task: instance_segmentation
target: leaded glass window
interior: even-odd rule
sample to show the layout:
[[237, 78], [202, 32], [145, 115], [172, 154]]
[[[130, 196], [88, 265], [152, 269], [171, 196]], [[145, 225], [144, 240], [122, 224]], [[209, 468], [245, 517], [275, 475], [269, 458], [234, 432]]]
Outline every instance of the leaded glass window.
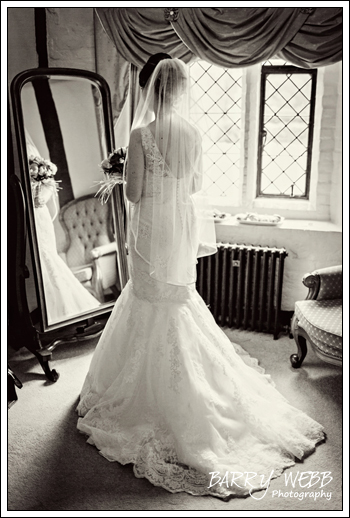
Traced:
[[242, 142], [241, 128], [242, 116], [242, 79], [243, 71], [239, 69], [226, 69], [211, 65], [203, 61], [197, 61], [191, 65], [190, 70], [193, 103], [191, 107], [191, 118], [202, 133], [204, 155], [203, 160], [204, 167], [208, 174], [209, 182], [205, 187], [208, 194], [215, 197], [228, 197], [232, 198], [237, 196], [239, 188], [241, 146]]
[[307, 70], [292, 66], [284, 62], [278, 66], [271, 66], [272, 62], [267, 62], [262, 67], [259, 135], [257, 196], [303, 198], [308, 199], [309, 193], [311, 158], [315, 105], [316, 82], [317, 70]]

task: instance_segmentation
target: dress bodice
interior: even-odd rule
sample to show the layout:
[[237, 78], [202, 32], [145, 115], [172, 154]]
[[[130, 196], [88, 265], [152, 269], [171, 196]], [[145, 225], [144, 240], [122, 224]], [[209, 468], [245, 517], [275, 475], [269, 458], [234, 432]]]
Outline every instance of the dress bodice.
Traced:
[[[157, 281], [150, 276], [150, 245], [153, 234], [158, 233], [162, 242], [166, 242], [167, 234], [172, 227], [174, 214], [177, 222], [181, 221], [181, 208], [174, 194], [177, 183], [182, 181], [173, 177], [158, 148], [151, 131], [148, 126], [141, 128], [141, 139], [145, 160], [144, 180], [141, 200], [136, 204], [131, 204], [129, 215], [130, 223], [128, 236], [129, 248], [129, 271], [133, 289], [140, 298], [153, 302], [169, 300], [170, 301], [186, 301], [191, 290], [195, 289], [195, 285], [179, 286]], [[162, 189], [162, 203], [161, 218], [154, 218], [154, 204], [159, 201], [154, 199], [158, 193]], [[161, 267], [165, 267], [168, 260], [165, 253], [159, 259]], [[195, 225], [194, 211], [190, 213], [193, 220], [192, 225]], [[189, 205], [193, 207], [189, 196], [187, 211]], [[134, 241], [137, 234], [137, 242]]]
[[140, 128], [141, 134], [141, 139], [145, 160], [145, 173], [142, 194], [142, 198], [152, 197], [155, 195], [160, 194], [162, 187], [169, 191], [169, 195], [171, 194], [174, 182], [176, 182], [162, 156], [158, 148], [153, 135], [148, 126]]

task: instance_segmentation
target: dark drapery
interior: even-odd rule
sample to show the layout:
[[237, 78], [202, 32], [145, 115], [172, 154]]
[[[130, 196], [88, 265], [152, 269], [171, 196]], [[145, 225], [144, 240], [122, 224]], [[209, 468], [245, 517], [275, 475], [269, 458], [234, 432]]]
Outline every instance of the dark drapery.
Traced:
[[324, 66], [332, 64], [342, 60], [342, 43], [343, 39], [342, 26], [342, 8], [316, 8], [313, 13], [309, 16], [290, 42], [279, 52], [279, 57], [291, 62], [298, 66], [305, 68], [312, 68]]
[[164, 52], [190, 63], [194, 56], [219, 66], [230, 68], [250, 66], [278, 55], [297, 65], [308, 68], [315, 68], [340, 61], [342, 56], [342, 8], [262, 8], [95, 8], [104, 28], [121, 54], [128, 61], [140, 68], [153, 53]]
[[109, 84], [111, 95], [111, 100], [114, 124], [119, 117], [122, 109], [126, 100], [128, 88], [130, 62], [123, 57], [113, 42], [106, 33], [95, 12], [94, 20], [95, 48], [96, 72], [104, 77]]
[[[113, 43], [115, 48], [113, 61], [123, 63], [124, 80], [122, 88], [120, 76], [114, 90], [118, 93], [118, 113], [113, 115], [117, 121], [116, 142], [128, 142], [132, 109], [129, 105], [135, 102], [137, 70], [131, 70], [130, 81], [135, 82], [129, 85], [125, 73], [125, 64], [129, 63], [138, 68], [142, 67], [151, 55], [160, 52], [165, 52], [188, 63], [200, 58], [212, 64], [226, 68], [243, 68], [265, 61], [273, 57], [280, 57], [302, 68], [314, 68], [332, 64], [342, 59], [342, 8], [193, 8], [94, 8], [105, 32]], [[106, 60], [106, 41], [97, 54], [101, 62], [101, 74]], [[129, 103], [124, 102], [129, 89]], [[120, 118], [119, 114], [122, 106], [124, 106]], [[100, 33], [101, 43], [103, 38]]]
[[188, 63], [194, 56], [178, 36], [169, 22], [165, 20], [163, 8], [96, 8], [96, 12], [101, 22], [103, 27], [124, 59], [138, 67], [142, 67], [151, 55], [160, 52], [165, 52]]
[[185, 8], [178, 10], [178, 18], [171, 23], [187, 46], [201, 59], [213, 64], [227, 68], [240, 68], [253, 65], [266, 60], [273, 56], [290, 41], [308, 16], [301, 13], [299, 9], [286, 8]]

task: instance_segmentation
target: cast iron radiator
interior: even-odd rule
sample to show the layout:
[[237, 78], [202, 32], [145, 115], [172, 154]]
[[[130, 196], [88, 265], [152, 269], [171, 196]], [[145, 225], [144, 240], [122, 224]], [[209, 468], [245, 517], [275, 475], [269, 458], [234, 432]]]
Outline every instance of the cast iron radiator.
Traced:
[[211, 311], [217, 323], [222, 326], [247, 329], [270, 333], [272, 332], [276, 340], [281, 329], [280, 317], [284, 266], [284, 261], [288, 254], [284, 248], [273, 248], [257, 246], [218, 243], [218, 250], [216, 254], [198, 259], [196, 288]]

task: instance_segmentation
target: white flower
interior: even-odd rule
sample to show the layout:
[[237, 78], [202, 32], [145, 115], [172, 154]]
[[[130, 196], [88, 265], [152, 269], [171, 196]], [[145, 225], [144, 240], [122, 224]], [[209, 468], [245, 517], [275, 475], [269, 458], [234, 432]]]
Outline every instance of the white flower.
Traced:
[[101, 164], [101, 167], [104, 169], [110, 169], [112, 167], [109, 161], [109, 159], [104, 159]]
[[57, 173], [57, 167], [56, 165], [52, 163], [51, 166], [53, 176], [54, 175]]

